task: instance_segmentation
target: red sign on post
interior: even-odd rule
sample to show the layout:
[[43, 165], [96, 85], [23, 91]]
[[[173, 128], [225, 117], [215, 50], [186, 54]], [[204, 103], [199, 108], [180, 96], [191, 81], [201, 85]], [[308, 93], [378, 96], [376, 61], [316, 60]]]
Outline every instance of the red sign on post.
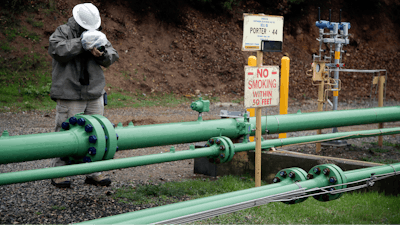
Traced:
[[244, 98], [245, 108], [253, 108], [262, 107], [275, 106], [279, 104], [279, 66], [269, 66], [255, 67], [245, 66], [245, 89]]

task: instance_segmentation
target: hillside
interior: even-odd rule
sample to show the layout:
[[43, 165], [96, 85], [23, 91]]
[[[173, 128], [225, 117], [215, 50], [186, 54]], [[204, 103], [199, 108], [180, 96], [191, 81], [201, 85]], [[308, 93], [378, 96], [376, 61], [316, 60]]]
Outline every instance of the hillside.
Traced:
[[[232, 8], [216, 7], [208, 1], [160, 1], [156, 0], [142, 1], [129, 1], [119, 0], [111, 1], [99, 0], [93, 2], [101, 11], [103, 31], [120, 55], [120, 60], [105, 70], [107, 86], [106, 92], [121, 92], [126, 94], [151, 93], [174, 93], [178, 95], [194, 95], [197, 89], [204, 95], [217, 96], [221, 99], [239, 99], [243, 98], [244, 76], [244, 67], [247, 63], [247, 57], [256, 53], [241, 52], [243, 21], [243, 13], [261, 13], [284, 16], [284, 32], [283, 53], [264, 53], [264, 65], [280, 65], [280, 59], [284, 54], [290, 56], [290, 99], [315, 99], [317, 95], [317, 88], [313, 86], [310, 78], [306, 76], [306, 71], [311, 68], [311, 54], [317, 52], [318, 46], [317, 38], [318, 30], [315, 26], [318, 5], [322, 8], [321, 19], [328, 19], [328, 9], [332, 9], [332, 21], [339, 21], [339, 9], [343, 9], [342, 21], [351, 22], [351, 44], [343, 49], [348, 50], [343, 59], [347, 69], [386, 69], [388, 73], [387, 98], [400, 100], [400, 93], [396, 90], [400, 83], [400, 58], [399, 47], [400, 35], [399, 22], [400, 2], [395, 0], [367, 1], [356, 0], [352, 1], [337, 0], [327, 1], [290, 1], [282, 0], [262, 4], [257, 1], [230, 1]], [[34, 42], [25, 35], [18, 35], [10, 42], [11, 50], [0, 49], [1, 61], [6, 65], [32, 55], [36, 53], [44, 58], [38, 59], [47, 61], [47, 71], [51, 71], [51, 59], [47, 53], [48, 38], [60, 24], [64, 24], [71, 15], [73, 6], [83, 1], [77, 0], [66, 1], [62, 0], [52, 1], [40, 0], [24, 4], [36, 9], [27, 13], [13, 14], [29, 32], [37, 33], [40, 39]], [[372, 78], [370, 74], [340, 74], [343, 90], [340, 94], [340, 100], [349, 100], [370, 97]], [[27, 20], [42, 22], [44, 26], [35, 26]], [[0, 36], [2, 43], [8, 38], [5, 31]], [[217, 5], [226, 1], [213, 1]], [[6, 14], [2, 11], [3, 22]]]

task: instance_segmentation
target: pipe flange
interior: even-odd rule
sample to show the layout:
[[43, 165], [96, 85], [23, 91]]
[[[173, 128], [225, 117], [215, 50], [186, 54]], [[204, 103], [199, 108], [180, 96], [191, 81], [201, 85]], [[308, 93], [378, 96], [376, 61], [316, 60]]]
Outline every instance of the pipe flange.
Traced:
[[[290, 168], [284, 169], [278, 172], [274, 178], [273, 181], [273, 183], [277, 183], [285, 181], [291, 183], [295, 183], [307, 180], [307, 172], [300, 168], [294, 167], [295, 168]], [[300, 199], [288, 201], [284, 201], [283, 203], [288, 204], [293, 204], [300, 203], [306, 200], [308, 198], [302, 198]]]
[[68, 156], [68, 163], [77, 163], [98, 161], [102, 160], [105, 152], [106, 143], [105, 138], [105, 134], [102, 128], [100, 123], [93, 117], [88, 115], [77, 114], [70, 118], [65, 122], [61, 130], [62, 131], [68, 130], [69, 132], [73, 132], [76, 136], [80, 147], [79, 148], [74, 156]]
[[106, 146], [105, 153], [103, 157], [103, 160], [113, 159], [114, 156], [116, 152], [117, 146], [117, 135], [113, 125], [106, 117], [99, 115], [94, 115], [91, 117], [93, 117], [101, 124], [105, 134], [106, 140]]
[[223, 137], [214, 137], [210, 139], [209, 140], [205, 147], [212, 147], [216, 148], [217, 152], [217, 154], [213, 156], [209, 156], [209, 162], [216, 164], [218, 164], [228, 162], [233, 158], [234, 152], [234, 146], [232, 142], [229, 138], [225, 137], [221, 136]]
[[229, 156], [225, 162], [228, 162], [232, 160], [235, 153], [234, 146], [234, 145], [230, 138], [223, 136], [224, 137], [220, 137], [223, 138], [226, 142], [227, 146], [229, 146], [228, 156]]
[[[322, 165], [314, 166], [309, 172], [307, 176], [308, 179], [314, 179], [318, 177], [323, 177], [323, 179], [327, 181], [329, 187], [331, 185], [336, 185], [340, 184], [347, 183], [347, 179], [344, 173], [341, 168], [333, 164], [324, 164]], [[324, 194], [313, 196], [316, 200], [321, 201], [329, 201], [334, 200], [340, 198], [343, 194], [344, 193], [341, 193], [337, 194]], [[331, 187], [328, 191], [346, 188], [346, 184], [341, 186]]]

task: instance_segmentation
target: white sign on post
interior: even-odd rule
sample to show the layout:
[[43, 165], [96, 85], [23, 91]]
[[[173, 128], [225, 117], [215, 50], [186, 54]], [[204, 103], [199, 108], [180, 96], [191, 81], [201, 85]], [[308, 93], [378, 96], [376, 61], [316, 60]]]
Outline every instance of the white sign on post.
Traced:
[[243, 40], [242, 47], [242, 51], [253, 51], [262, 50], [261, 45], [262, 41], [276, 41], [283, 42], [283, 16], [277, 16], [254, 14], [244, 14]]
[[245, 85], [244, 100], [245, 108], [254, 108], [272, 106], [277, 106], [279, 103], [280, 92], [279, 91], [279, 66], [267, 66], [257, 67], [245, 66]]

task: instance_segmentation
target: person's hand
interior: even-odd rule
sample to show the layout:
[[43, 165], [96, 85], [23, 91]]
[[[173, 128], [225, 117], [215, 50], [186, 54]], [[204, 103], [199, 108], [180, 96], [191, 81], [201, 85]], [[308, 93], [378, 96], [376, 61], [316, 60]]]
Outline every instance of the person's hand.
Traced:
[[95, 57], [99, 57], [103, 55], [103, 52], [100, 52], [97, 48], [93, 48], [91, 51], [91, 52]]

